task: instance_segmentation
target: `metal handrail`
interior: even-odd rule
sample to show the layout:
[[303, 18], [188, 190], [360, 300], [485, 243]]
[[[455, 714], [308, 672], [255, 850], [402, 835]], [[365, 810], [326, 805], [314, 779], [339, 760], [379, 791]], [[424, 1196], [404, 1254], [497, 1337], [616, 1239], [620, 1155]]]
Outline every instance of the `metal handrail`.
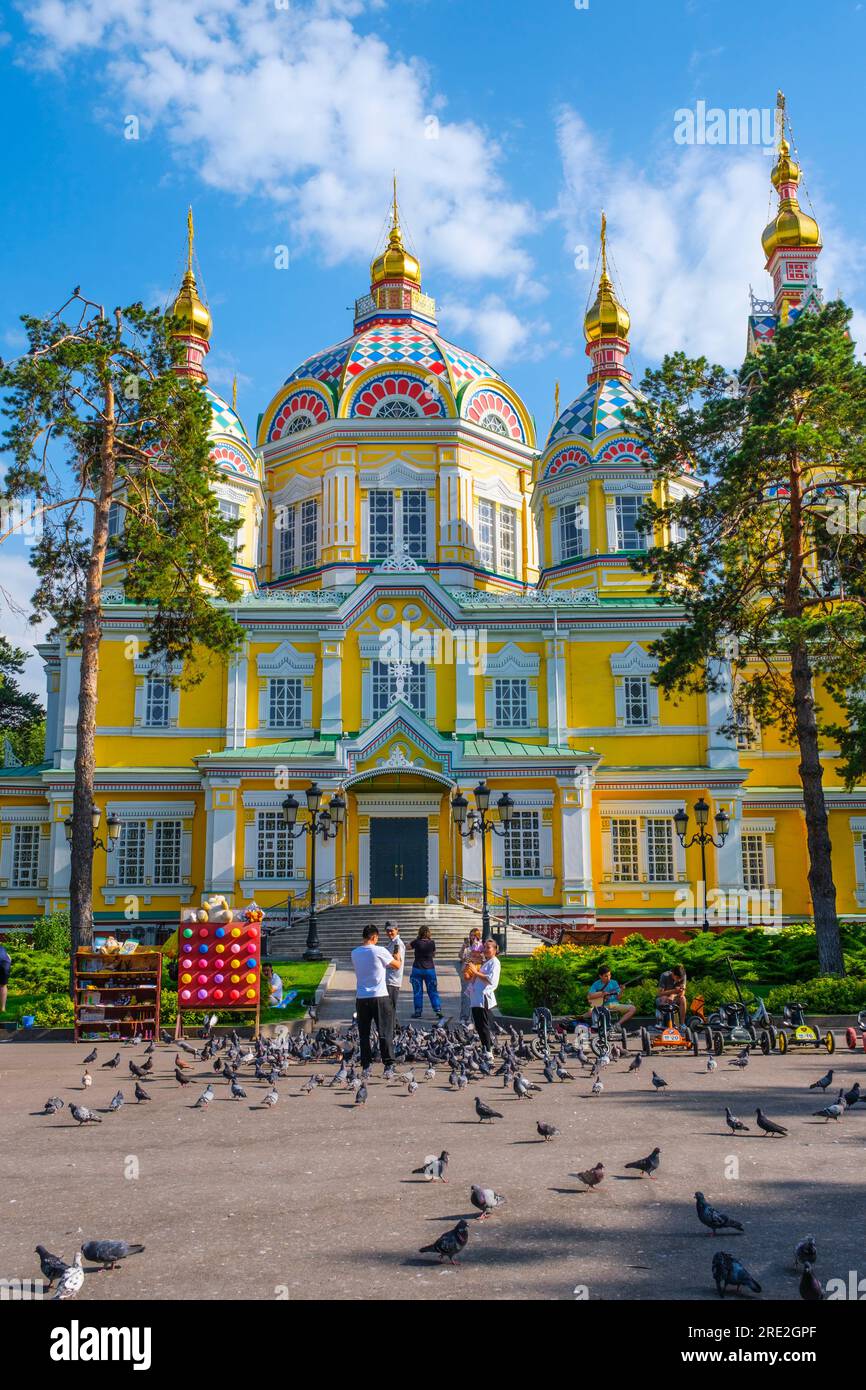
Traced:
[[[488, 909], [491, 915], [508, 928], [512, 925], [544, 941], [558, 943], [566, 923], [556, 914], [545, 908], [523, 902], [514, 898], [508, 892], [502, 893], [488, 887], [487, 893]], [[445, 901], [453, 901], [476, 910], [480, 910], [483, 896], [483, 887], [480, 881], [469, 880], [459, 876], [445, 876]], [[518, 920], [523, 915], [547, 920], [551, 924], [545, 928], [537, 929]]]
[[[316, 885], [316, 912], [345, 903], [354, 904], [354, 874], [350, 873]], [[300, 898], [292, 897], [265, 910], [265, 922], [278, 915], [285, 914], [287, 920], [285, 929], [291, 929], [309, 919], [310, 913], [310, 891], [308, 882], [306, 895]]]

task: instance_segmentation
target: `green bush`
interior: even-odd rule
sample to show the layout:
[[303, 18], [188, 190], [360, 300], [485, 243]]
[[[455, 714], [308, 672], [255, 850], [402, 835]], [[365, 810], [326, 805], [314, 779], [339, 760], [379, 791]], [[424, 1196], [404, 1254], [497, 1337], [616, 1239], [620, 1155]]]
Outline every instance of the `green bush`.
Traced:
[[74, 1023], [74, 1017], [72, 1001], [68, 994], [58, 994], [47, 994], [37, 1005], [34, 1011], [36, 1025], [44, 1027], [72, 1027]]
[[69, 958], [60, 958], [50, 952], [16, 944], [8, 947], [11, 963], [10, 982], [17, 991], [52, 995], [69, 989]]
[[62, 909], [43, 916], [35, 925], [33, 937], [33, 946], [35, 950], [48, 952], [55, 955], [68, 958], [71, 952], [71, 933], [70, 916], [68, 910]]
[[843, 978], [825, 976], [774, 988], [769, 993], [766, 1000], [768, 1010], [774, 1015], [781, 1015], [785, 1004], [792, 1002], [803, 1004], [807, 1012], [818, 1014], [854, 1014], [866, 1005], [866, 976], [850, 976]]
[[523, 989], [533, 1008], [543, 1006], [549, 1008], [553, 1014], [560, 1014], [572, 1009], [575, 990], [575, 975], [570, 963], [559, 952], [542, 949], [531, 957], [527, 963], [523, 979]]

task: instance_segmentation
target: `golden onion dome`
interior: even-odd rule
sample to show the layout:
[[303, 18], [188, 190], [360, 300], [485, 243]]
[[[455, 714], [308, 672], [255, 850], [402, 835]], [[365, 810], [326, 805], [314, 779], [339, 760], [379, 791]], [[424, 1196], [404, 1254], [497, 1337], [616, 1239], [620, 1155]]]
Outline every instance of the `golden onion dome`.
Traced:
[[620, 304], [615, 295], [612, 283], [607, 273], [606, 242], [606, 217], [602, 213], [601, 234], [601, 245], [602, 267], [596, 299], [584, 318], [584, 331], [587, 342], [593, 342], [603, 338], [615, 337], [626, 340], [630, 326], [630, 316], [625, 308]]
[[188, 247], [187, 268], [178, 294], [171, 308], [170, 315], [181, 322], [185, 331], [205, 341], [209, 340], [212, 330], [212, 318], [209, 310], [200, 299], [192, 266], [194, 230], [191, 207], [188, 212]]
[[392, 224], [387, 244], [383, 252], [371, 262], [371, 285], [375, 286], [383, 282], [398, 279], [406, 280], [420, 288], [421, 282], [421, 270], [419, 260], [404, 247], [399, 220], [395, 175], [392, 211]]
[[791, 157], [789, 144], [785, 136], [785, 97], [780, 91], [777, 96], [777, 118], [779, 125], [779, 140], [777, 158], [771, 174], [771, 180], [775, 190], [786, 190], [780, 198], [778, 211], [762, 233], [762, 245], [768, 260], [779, 247], [820, 247], [822, 243], [820, 229], [815, 219], [801, 209], [796, 194], [802, 175], [800, 167]]

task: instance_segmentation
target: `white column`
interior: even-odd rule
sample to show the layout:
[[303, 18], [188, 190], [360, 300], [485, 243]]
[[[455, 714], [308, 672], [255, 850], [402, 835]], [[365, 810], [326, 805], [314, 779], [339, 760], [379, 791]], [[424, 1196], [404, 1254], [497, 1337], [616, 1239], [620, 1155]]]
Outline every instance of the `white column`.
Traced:
[[708, 663], [708, 676], [717, 678], [721, 687], [717, 690], [708, 690], [706, 694], [707, 742], [707, 765], [712, 768], [730, 768], [740, 766], [736, 740], [732, 734], [719, 732], [720, 726], [729, 722], [732, 716], [732, 680], [730, 662], [725, 661]]
[[222, 894], [232, 901], [235, 893], [237, 876], [236, 861], [237, 823], [239, 778], [206, 778], [204, 785], [206, 816], [206, 842], [203, 892]]
[[439, 814], [435, 813], [428, 816], [428, 883], [427, 896], [438, 901], [442, 891], [439, 867], [440, 863], [439, 844]]
[[563, 904], [567, 906], [569, 902], [569, 894], [580, 895], [589, 907], [594, 907], [594, 892], [591, 847], [591, 828], [590, 821], [592, 793], [588, 775], [560, 783], [562, 879]]
[[63, 662], [64, 675], [62, 695], [60, 736], [59, 740], [60, 750], [59, 767], [64, 770], [72, 769], [74, 765], [77, 736], [77, 725], [79, 702], [79, 690], [81, 666], [81, 653], [67, 650], [64, 655]]
[[[340, 449], [326, 455], [322, 497], [322, 548], [324, 557], [330, 567], [323, 576], [323, 587], [335, 588], [354, 584], [356, 578], [354, 566], [356, 542], [355, 529], [356, 495], [356, 474], [353, 450]], [[332, 466], [331, 459], [337, 459]]]
[[357, 818], [358, 852], [358, 887], [357, 900], [359, 904], [368, 904], [370, 900], [370, 819], [369, 814], [360, 811]]
[[462, 840], [462, 876], [469, 881], [480, 883], [482, 875], [482, 860], [481, 835], [475, 835], [471, 840], [468, 836]]
[[227, 673], [227, 688], [226, 747], [246, 747], [246, 735], [248, 675], [248, 658], [249, 644], [245, 643], [243, 650], [229, 662]]
[[473, 664], [464, 658], [455, 661], [456, 693], [456, 707], [455, 730], [458, 734], [473, 734], [477, 733], [476, 708], [476, 682], [478, 678], [473, 669]]
[[547, 725], [549, 741], [561, 741], [564, 730], [568, 727], [566, 703], [565, 639], [560, 632], [556, 638], [550, 637], [546, 643], [547, 673]]
[[48, 891], [49, 905], [58, 899], [68, 903], [71, 866], [70, 847], [66, 840], [64, 820], [72, 811], [72, 791], [71, 786], [68, 793], [49, 794], [50, 823], [51, 829], [48, 874]]
[[320, 731], [322, 735], [341, 735], [343, 731], [342, 714], [342, 667], [343, 645], [342, 634], [320, 633], [321, 651], [321, 669], [322, 693]]
[[723, 846], [715, 851], [717, 858], [718, 887], [728, 891], [740, 891], [743, 887], [743, 873], [741, 839], [742, 823], [742, 798], [737, 794], [729, 797], [723, 794], [719, 794], [714, 798], [717, 807], [724, 806], [730, 816], [730, 826], [728, 836]]

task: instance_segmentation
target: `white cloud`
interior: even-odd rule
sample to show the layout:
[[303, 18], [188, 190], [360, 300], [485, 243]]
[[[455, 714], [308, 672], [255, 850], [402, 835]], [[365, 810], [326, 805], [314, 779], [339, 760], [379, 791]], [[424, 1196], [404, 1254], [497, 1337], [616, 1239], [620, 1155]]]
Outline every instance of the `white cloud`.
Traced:
[[[764, 271], [760, 239], [768, 209], [770, 161], [758, 147], [676, 146], [660, 157], [652, 173], [616, 158], [603, 148], [577, 112], [566, 108], [558, 117], [558, 136], [565, 184], [559, 206], [569, 248], [577, 244], [597, 245], [599, 211], [607, 212], [609, 240], [618, 273], [617, 287], [632, 316], [631, 341], [636, 350], [653, 361], [677, 349], [736, 366], [745, 350], [749, 284], [760, 298], [771, 296], [770, 282]], [[819, 264], [819, 280], [830, 298], [838, 284], [853, 293], [859, 255], [836, 228], [833, 209], [819, 210], [826, 251]]]
[[370, 254], [383, 233], [392, 169], [398, 169], [405, 224], [426, 265], [437, 266], [470, 281], [505, 277], [531, 285], [531, 259], [523, 244], [535, 225], [531, 208], [511, 195], [498, 173], [501, 153], [496, 141], [472, 122], [445, 120], [443, 97], [435, 91], [423, 64], [397, 56], [381, 38], [353, 27], [352, 19], [380, 6], [353, 0], [278, 7], [245, 0], [156, 0], [132, 5], [126, 0], [24, 0], [24, 13], [38, 42], [38, 59], [68, 71], [76, 55], [97, 56], [114, 97], [118, 138], [125, 115], [139, 115], [144, 136], [155, 129], [166, 133], [183, 163], [194, 166], [206, 183], [233, 194], [262, 195], [278, 203], [296, 244], [316, 243], [318, 255], [327, 263]]
[[31, 599], [37, 584], [37, 577], [30, 565], [27, 555], [19, 549], [13, 550], [6, 541], [0, 550], [0, 630], [13, 646], [24, 649], [28, 654], [23, 674], [18, 678], [23, 688], [36, 694], [44, 701], [45, 689], [44, 668], [41, 660], [34, 650], [36, 643], [44, 640], [50, 627], [49, 621], [35, 626], [30, 623]]
[[499, 369], [507, 362], [524, 359], [535, 360], [545, 355], [550, 345], [550, 327], [545, 321], [524, 319], [498, 296], [489, 295], [476, 305], [450, 300], [442, 303], [440, 318], [445, 336], [460, 336], [470, 342], [483, 358]]

